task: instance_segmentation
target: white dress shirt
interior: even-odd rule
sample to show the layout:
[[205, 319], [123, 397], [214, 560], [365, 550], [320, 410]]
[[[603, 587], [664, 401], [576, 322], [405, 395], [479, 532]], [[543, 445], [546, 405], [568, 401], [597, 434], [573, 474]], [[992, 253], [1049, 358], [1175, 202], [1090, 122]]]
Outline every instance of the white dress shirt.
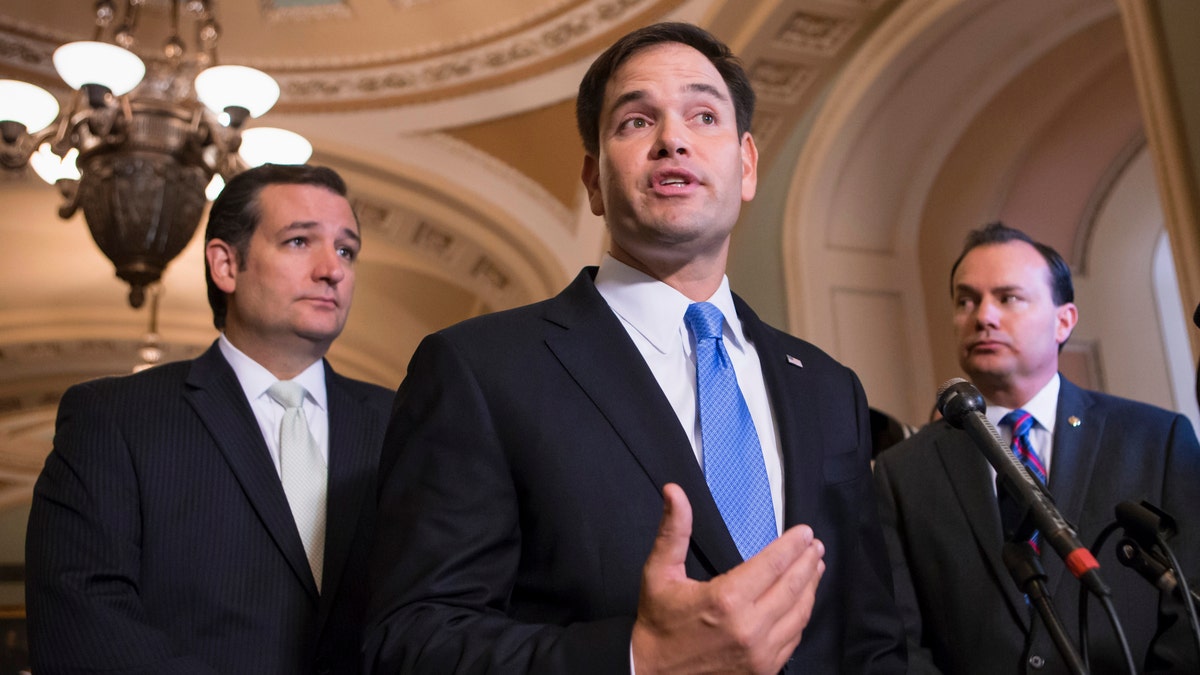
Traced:
[[[281, 468], [279, 439], [280, 427], [285, 409], [267, 393], [268, 388], [279, 380], [272, 373], [235, 347], [222, 332], [218, 341], [221, 352], [234, 371], [250, 404], [264, 437], [277, 473]], [[328, 407], [323, 360], [319, 359], [292, 380], [305, 387], [306, 393], [302, 407], [312, 435], [318, 445], [327, 465], [329, 456]]]
[[[699, 418], [696, 407], [697, 393], [694, 350], [683, 318], [691, 300], [673, 288], [605, 254], [594, 282], [597, 290], [619, 319], [650, 369], [676, 414], [701, 466], [703, 457]], [[726, 277], [718, 289], [707, 301], [718, 307], [724, 316], [723, 340], [758, 434], [771, 491], [777, 530], [783, 529], [782, 465], [779, 450], [778, 433], [762, 373], [759, 357], [754, 346], [745, 336], [742, 324], [736, 313]]]
[[[1046, 470], [1047, 481], [1049, 480], [1053, 450], [1053, 441], [1059, 395], [1061, 384], [1060, 375], [1056, 373], [1046, 385], [1028, 401], [1018, 407], [1033, 415], [1034, 424], [1029, 433], [1030, 442]], [[1013, 410], [987, 402], [986, 417], [997, 429], [1007, 446], [1011, 446], [1012, 429], [1006, 425], [1001, 427], [1000, 420]], [[994, 480], [996, 473], [993, 467], [992, 474]]]

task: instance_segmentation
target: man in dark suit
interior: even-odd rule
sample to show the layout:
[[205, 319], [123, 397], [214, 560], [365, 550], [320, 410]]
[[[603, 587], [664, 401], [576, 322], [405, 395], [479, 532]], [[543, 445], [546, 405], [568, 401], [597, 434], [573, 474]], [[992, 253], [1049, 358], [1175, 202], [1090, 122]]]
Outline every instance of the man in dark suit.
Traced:
[[[756, 672], [903, 672], [903, 641], [874, 508], [869, 471], [871, 443], [864, 393], [855, 375], [812, 346], [765, 325], [729, 288], [724, 274], [730, 235], [742, 203], [755, 193], [757, 153], [749, 128], [754, 96], [742, 68], [724, 45], [694, 25], [659, 24], [628, 34], [596, 60], [581, 84], [576, 111], [586, 151], [582, 176], [595, 213], [604, 216], [611, 235], [610, 253], [552, 300], [462, 323], [426, 338], [412, 358], [383, 448], [379, 520], [371, 562], [372, 597], [366, 651], [369, 672], [483, 673]], [[706, 421], [706, 398], [697, 399], [700, 339], [721, 343], [722, 368], [736, 370], [742, 455], [731, 473], [756, 478], [753, 518], [714, 498], [725, 484], [709, 470], [728, 449]], [[688, 326], [692, 314], [720, 310], [710, 331]], [[764, 527], [757, 544], [746, 544], [742, 529]]]
[[[1199, 535], [1195, 513], [1200, 500], [1200, 450], [1190, 422], [1182, 416], [1152, 406], [1081, 389], [1057, 373], [1059, 351], [1077, 322], [1070, 271], [1060, 255], [1017, 230], [995, 223], [971, 234], [951, 274], [960, 365], [985, 397], [988, 416], [1009, 443], [1014, 431], [1003, 419], [1013, 410], [1024, 410], [1034, 418], [1028, 439], [1048, 476], [1047, 487], [1065, 518], [1076, 526], [1081, 542], [1088, 546], [1114, 518], [1114, 506], [1123, 500], [1146, 500], [1179, 518], [1180, 532], [1171, 542], [1188, 572], [1196, 572]], [[893, 563], [897, 599], [905, 618], [912, 671], [1006, 675], [1020, 672], [1069, 673], [1040, 617], [1035, 616], [1001, 560], [1002, 543], [1019, 524], [1003, 517], [993, 471], [966, 433], [937, 420], [913, 437], [879, 455], [875, 470], [883, 525]], [[1115, 605], [1140, 671], [1156, 630], [1158, 592], [1134, 572], [1118, 565], [1111, 538], [1099, 558], [1102, 576], [1112, 588]], [[1096, 598], [1089, 602], [1088, 641], [1092, 673], [1127, 673], [1125, 660]], [[1074, 644], [1078, 645], [1078, 585], [1046, 544], [1040, 557], [1048, 574], [1047, 587]], [[1176, 672], [1196, 672], [1196, 661], [1173, 664]]]
[[[365, 601], [365, 559], [374, 517], [375, 472], [392, 396], [386, 389], [337, 375], [322, 358], [345, 324], [353, 293], [360, 234], [340, 176], [325, 167], [263, 166], [235, 176], [212, 206], [205, 238], [209, 293], [220, 338], [195, 361], [166, 364], [129, 377], [103, 379], [71, 387], [61, 401], [53, 450], [36, 485], [27, 536], [27, 592], [29, 636], [35, 673], [357, 673]], [[280, 382], [298, 392], [290, 410], [273, 398]]]

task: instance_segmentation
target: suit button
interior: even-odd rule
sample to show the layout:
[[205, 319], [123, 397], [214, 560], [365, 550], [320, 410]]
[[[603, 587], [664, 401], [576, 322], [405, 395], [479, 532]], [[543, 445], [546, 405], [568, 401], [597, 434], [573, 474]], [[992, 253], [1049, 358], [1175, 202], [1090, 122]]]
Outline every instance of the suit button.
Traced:
[[1033, 655], [1028, 659], [1028, 663], [1032, 669], [1040, 669], [1044, 667], [1045, 663], [1045, 659], [1038, 655]]

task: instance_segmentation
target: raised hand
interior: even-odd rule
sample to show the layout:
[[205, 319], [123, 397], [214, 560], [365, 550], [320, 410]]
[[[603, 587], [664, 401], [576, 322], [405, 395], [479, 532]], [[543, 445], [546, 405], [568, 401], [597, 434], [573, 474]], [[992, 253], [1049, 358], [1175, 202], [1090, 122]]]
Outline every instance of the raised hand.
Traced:
[[823, 546], [806, 524], [791, 528], [757, 554], [725, 574], [704, 582], [688, 579], [684, 565], [692, 529], [692, 510], [681, 487], [668, 483], [663, 489], [664, 507], [656, 540], [644, 566], [638, 612], [632, 635], [632, 650], [636, 675], [720, 672], [777, 673], [795, 649], [810, 618], [817, 586], [824, 571]]

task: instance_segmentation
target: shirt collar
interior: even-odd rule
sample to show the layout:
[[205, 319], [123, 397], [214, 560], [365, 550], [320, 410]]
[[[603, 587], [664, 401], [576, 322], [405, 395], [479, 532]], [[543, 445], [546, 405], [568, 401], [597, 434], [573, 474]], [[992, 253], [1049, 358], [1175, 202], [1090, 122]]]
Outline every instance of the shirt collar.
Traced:
[[[266, 394], [268, 388], [279, 380], [271, 372], [233, 345], [222, 331], [218, 339], [218, 345], [224, 357], [234, 371], [248, 399], [253, 401]], [[327, 410], [327, 397], [323, 359], [319, 359], [291, 380], [302, 385], [307, 392], [307, 396], [322, 410]]]
[[[686, 310], [693, 302], [674, 288], [614, 258], [606, 252], [601, 262], [595, 280], [595, 286], [612, 310], [660, 352], [666, 354], [681, 345], [680, 334], [687, 342], [687, 335], [683, 320]], [[728, 346], [740, 351], [744, 350], [743, 328], [734, 304], [727, 277], [723, 276], [719, 288], [707, 301], [716, 306], [725, 317], [724, 335]]]
[[[1032, 415], [1037, 425], [1046, 430], [1053, 433], [1061, 384], [1060, 374], [1056, 373], [1043, 388], [1028, 401], [1019, 407]], [[998, 426], [1000, 420], [1013, 409], [987, 403], [986, 416], [994, 425]]]

